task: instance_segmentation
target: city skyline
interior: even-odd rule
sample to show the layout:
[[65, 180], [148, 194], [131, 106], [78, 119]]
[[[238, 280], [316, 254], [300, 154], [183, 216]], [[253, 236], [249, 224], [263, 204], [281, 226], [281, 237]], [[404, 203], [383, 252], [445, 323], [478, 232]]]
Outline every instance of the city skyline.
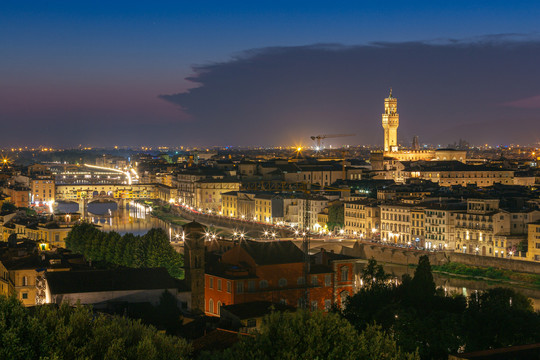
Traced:
[[0, 37], [7, 53], [0, 61], [3, 85], [0, 89], [0, 114], [3, 124], [0, 140], [5, 147], [38, 146], [76, 147], [82, 146], [159, 146], [264, 146], [311, 145], [310, 135], [354, 132], [357, 136], [327, 144], [382, 145], [379, 115], [390, 86], [400, 101], [400, 143], [409, 145], [416, 134], [422, 143], [446, 145], [464, 137], [472, 144], [538, 144], [540, 96], [536, 63], [540, 56], [540, 41], [535, 20], [540, 6], [526, 2], [508, 4], [493, 2], [435, 4], [428, 2], [343, 5], [339, 3], [312, 2], [289, 6], [277, 2], [254, 5], [235, 4], [167, 2], [158, 8], [144, 3], [95, 4], [91, 7], [84, 4], [19, 4], [3, 3], [0, 16], [5, 30]]

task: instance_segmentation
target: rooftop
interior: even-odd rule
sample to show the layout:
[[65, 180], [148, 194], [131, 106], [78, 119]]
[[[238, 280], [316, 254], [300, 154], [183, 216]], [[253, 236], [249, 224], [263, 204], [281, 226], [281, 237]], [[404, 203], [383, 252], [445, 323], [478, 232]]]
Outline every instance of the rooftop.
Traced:
[[304, 253], [291, 241], [266, 242], [248, 241], [250, 240], [241, 242], [241, 247], [248, 252], [248, 253], [254, 260], [257, 265], [269, 265], [293, 263], [300, 263], [304, 261]]
[[174, 278], [170, 276], [165, 268], [128, 268], [126, 269], [98, 270], [82, 271], [51, 272], [46, 275], [51, 294], [81, 293], [111, 291], [139, 290], [168, 289], [178, 288]]

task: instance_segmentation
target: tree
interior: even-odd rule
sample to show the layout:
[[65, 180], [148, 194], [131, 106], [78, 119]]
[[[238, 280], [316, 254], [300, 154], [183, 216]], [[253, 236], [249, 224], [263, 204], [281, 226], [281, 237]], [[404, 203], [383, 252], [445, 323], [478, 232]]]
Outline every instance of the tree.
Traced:
[[17, 209], [17, 207], [12, 203], [7, 201], [2, 203], [1, 212], [4, 213], [12, 213], [16, 211]]
[[493, 288], [480, 293], [471, 294], [469, 298], [469, 305], [465, 314], [464, 333], [466, 351], [471, 351], [531, 343], [540, 341], [540, 315], [533, 311], [531, 300], [525, 296], [511, 289], [505, 288]]
[[431, 302], [436, 292], [436, 288], [432, 273], [429, 257], [426, 255], [422, 255], [419, 259], [418, 265], [415, 270], [414, 276], [410, 282], [406, 284], [408, 289], [407, 290], [408, 300], [412, 303], [421, 303], [423, 307], [427, 303]]
[[64, 303], [59, 308], [45, 305], [29, 309], [24, 307], [17, 299], [0, 296], [0, 359], [20, 360], [33, 359], [141, 359], [147, 360], [160, 359], [188, 359], [191, 349], [184, 339], [163, 335], [154, 328], [144, 325], [140, 322], [117, 316], [106, 316], [93, 313], [89, 307], [78, 305], [74, 306]]
[[363, 286], [355, 295], [350, 298], [342, 314], [359, 331], [366, 329], [374, 322], [382, 326], [383, 330], [393, 332], [398, 345], [405, 351], [414, 351], [418, 348], [421, 359], [446, 359], [449, 352], [457, 351], [461, 343], [458, 337], [461, 327], [461, 315], [465, 308], [465, 301], [462, 297], [454, 299], [444, 295], [438, 296], [434, 289], [434, 284], [428, 257], [421, 257], [413, 278], [404, 275], [402, 284], [398, 286], [388, 280], [389, 275], [385, 273], [383, 267], [373, 259], [369, 260], [361, 275]]
[[169, 334], [173, 334], [177, 332], [180, 328], [181, 322], [180, 323], [182, 312], [178, 306], [176, 297], [166, 290], [161, 294], [160, 301], [158, 305], [155, 310], [155, 321], [156, 325], [162, 326]]
[[382, 287], [386, 285], [386, 283], [391, 276], [385, 272], [382, 265], [378, 265], [376, 260], [372, 257], [368, 262], [361, 272], [362, 286], [368, 288], [378, 287]]
[[402, 352], [390, 335], [386, 333], [378, 326], [370, 326], [360, 334], [344, 319], [337, 314], [317, 312], [311, 313], [305, 310], [298, 310], [294, 313], [286, 312], [275, 312], [265, 317], [260, 332], [253, 336], [242, 337], [236, 345], [221, 354], [213, 353], [207, 358], [236, 360], [249, 359], [365, 359], [386, 359], [390, 360], [407, 359], [418, 359], [417, 354]]
[[328, 221], [327, 225], [329, 230], [333, 232], [336, 227], [341, 228], [343, 228], [344, 224], [344, 204], [340, 203], [339, 204], [335, 204], [331, 205], [328, 209]]
[[126, 234], [122, 236], [115, 232], [104, 233], [98, 230], [91, 224], [83, 223], [73, 227], [66, 239], [66, 246], [71, 250], [82, 254], [90, 260], [98, 261], [131, 267], [165, 267], [171, 276], [178, 278], [183, 278], [184, 274], [183, 267], [183, 256], [174, 250], [170, 244], [169, 239], [166, 233], [163, 229], [151, 229], [142, 237], [131, 234]]

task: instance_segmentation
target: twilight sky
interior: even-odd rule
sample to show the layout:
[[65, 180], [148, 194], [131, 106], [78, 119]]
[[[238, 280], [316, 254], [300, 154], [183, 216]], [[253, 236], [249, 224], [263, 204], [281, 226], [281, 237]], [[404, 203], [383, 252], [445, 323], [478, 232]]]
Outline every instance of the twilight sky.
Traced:
[[540, 38], [539, 31], [540, 3], [536, 1], [271, 1], [33, 1], [0, 1], [0, 148], [24, 145], [68, 146], [159, 145], [271, 145], [310, 144], [309, 135], [355, 132], [356, 136], [327, 143], [332, 144], [382, 144], [380, 116], [389, 87], [393, 87], [400, 115], [399, 141], [409, 144], [413, 135], [419, 135], [421, 142], [443, 145], [464, 138], [475, 144], [533, 143], [540, 141]]

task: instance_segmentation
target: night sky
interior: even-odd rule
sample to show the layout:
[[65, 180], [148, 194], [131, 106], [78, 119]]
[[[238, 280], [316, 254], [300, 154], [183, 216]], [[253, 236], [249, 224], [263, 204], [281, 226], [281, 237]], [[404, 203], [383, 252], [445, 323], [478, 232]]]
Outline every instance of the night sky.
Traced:
[[0, 147], [31, 145], [61, 146], [164, 145], [275, 145], [310, 144], [309, 135], [355, 132], [355, 137], [339, 139], [328, 144], [382, 144], [381, 111], [390, 86], [398, 100], [400, 142], [408, 145], [415, 134], [424, 143], [445, 145], [463, 138], [474, 144], [534, 143], [540, 141], [540, 1], [388, 1], [352, 2], [329, 1], [163, 1], [155, 2], [125, 1], [5, 1], [0, 1]]

